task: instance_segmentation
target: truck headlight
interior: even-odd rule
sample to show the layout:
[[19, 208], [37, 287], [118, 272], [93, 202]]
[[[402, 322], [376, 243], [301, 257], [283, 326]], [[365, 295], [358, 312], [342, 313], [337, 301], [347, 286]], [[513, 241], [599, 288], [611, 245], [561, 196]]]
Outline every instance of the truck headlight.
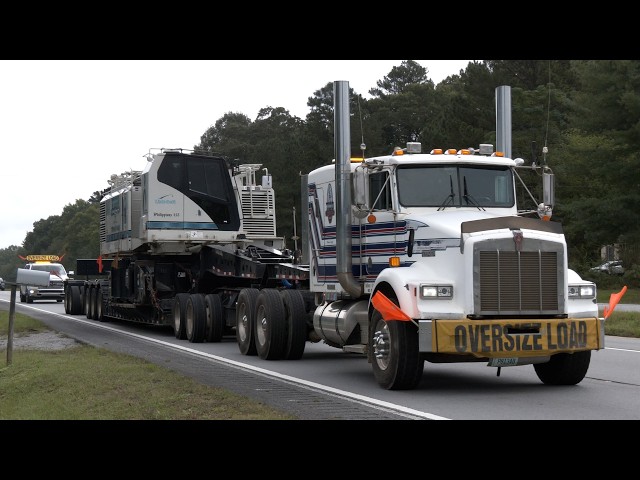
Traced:
[[569, 299], [596, 299], [596, 284], [577, 284], [575, 285], [569, 285], [568, 289], [568, 293]]
[[453, 295], [453, 285], [420, 285], [420, 297], [423, 299], [451, 299]]

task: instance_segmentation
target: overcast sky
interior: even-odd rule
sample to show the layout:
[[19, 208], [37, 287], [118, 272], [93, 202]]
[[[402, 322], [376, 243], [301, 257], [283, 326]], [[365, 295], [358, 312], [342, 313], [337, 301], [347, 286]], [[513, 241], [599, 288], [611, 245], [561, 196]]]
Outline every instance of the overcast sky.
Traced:
[[[234, 60], [173, 61], [121, 60], [0, 60], [0, 136], [3, 160], [0, 181], [1, 214], [0, 247], [20, 246], [35, 222], [62, 213], [64, 207], [79, 199], [88, 200], [94, 192], [106, 188], [110, 175], [132, 170], [142, 170], [146, 163], [144, 156], [152, 148], [193, 148], [208, 129], [227, 112], [242, 113], [254, 121], [261, 107], [282, 107], [304, 120], [308, 114], [307, 99], [328, 83], [344, 79], [358, 93], [369, 99], [368, 92], [396, 66], [400, 66], [403, 60]], [[458, 74], [468, 66], [469, 60], [416, 60], [429, 71], [427, 75], [436, 84], [450, 75]], [[64, 253], [60, 252], [27, 252], [32, 253]]]

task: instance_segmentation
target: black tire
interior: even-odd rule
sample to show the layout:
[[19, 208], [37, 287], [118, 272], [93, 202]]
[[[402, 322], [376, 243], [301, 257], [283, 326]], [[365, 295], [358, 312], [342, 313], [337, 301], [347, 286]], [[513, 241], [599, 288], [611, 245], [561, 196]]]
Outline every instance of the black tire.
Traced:
[[371, 357], [371, 361], [375, 378], [379, 385], [388, 390], [407, 390], [415, 388], [420, 382], [424, 368], [424, 358], [420, 355], [418, 343], [418, 329], [413, 323], [405, 321], [392, 321], [386, 322], [378, 311], [374, 309], [371, 319], [371, 326], [369, 332], [369, 346]]
[[78, 315], [82, 313], [82, 302], [80, 288], [81, 287], [73, 285], [75, 286], [71, 286], [68, 292], [69, 302], [69, 313], [72, 315]]
[[257, 349], [254, 341], [255, 331], [255, 313], [256, 301], [260, 290], [253, 288], [241, 289], [237, 299], [236, 312], [236, 337], [240, 352], [244, 355], [251, 356], [257, 355]]
[[98, 288], [91, 288], [89, 292], [89, 304], [87, 312], [87, 318], [94, 320], [98, 319], [96, 314], [98, 295], [97, 296]]
[[175, 297], [173, 307], [172, 309], [173, 317], [174, 334], [177, 339], [186, 339], [186, 325], [185, 318], [186, 304], [188, 297], [189, 299], [190, 294], [186, 293], [178, 293]]
[[71, 313], [70, 304], [71, 301], [70, 290], [71, 287], [69, 287], [65, 289], [64, 298], [64, 306], [65, 314], [69, 314]]
[[23, 303], [26, 301], [26, 295], [23, 294], [21, 290], [20, 293], [20, 302]]
[[297, 290], [286, 289], [281, 291], [282, 298], [285, 311], [287, 332], [287, 342], [283, 358], [291, 360], [300, 359], [303, 355], [308, 334], [306, 320], [306, 309], [304, 300], [301, 293]]
[[563, 353], [552, 355], [550, 361], [542, 364], [534, 364], [535, 371], [538, 377], [544, 384], [551, 385], [575, 385], [581, 382], [586, 375], [590, 364], [591, 350], [572, 353]]
[[32, 304], [34, 300], [33, 299], [29, 294], [28, 291], [25, 295], [26, 299], [26, 303], [31, 304]]
[[80, 310], [79, 314], [85, 314], [86, 312], [86, 296], [87, 287], [85, 286], [81, 286], [83, 287], [79, 287], [80, 297], [81, 310]]
[[277, 360], [283, 358], [287, 344], [287, 320], [282, 297], [278, 291], [274, 289], [262, 289], [259, 294], [256, 301], [255, 334], [255, 341], [257, 353], [260, 358], [266, 360]]
[[205, 304], [207, 319], [207, 325], [206, 338], [207, 342], [220, 342], [222, 339], [225, 327], [225, 318], [220, 295], [216, 294], [207, 294], [205, 297]]
[[94, 314], [95, 319], [100, 322], [106, 322], [107, 318], [104, 314], [104, 308], [105, 306], [104, 297], [102, 293], [102, 289], [96, 289], [96, 294]]
[[204, 297], [202, 294], [191, 294], [187, 300], [185, 315], [185, 331], [188, 341], [192, 343], [199, 343], [204, 342], [206, 330], [206, 311]]
[[89, 319], [91, 318], [91, 293], [94, 289], [85, 286], [83, 298], [84, 312], [86, 318]]

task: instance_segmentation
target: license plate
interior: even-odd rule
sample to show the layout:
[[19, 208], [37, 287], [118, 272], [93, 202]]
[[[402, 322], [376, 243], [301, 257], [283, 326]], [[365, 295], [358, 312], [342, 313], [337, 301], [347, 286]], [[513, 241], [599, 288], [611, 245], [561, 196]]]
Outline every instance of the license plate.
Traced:
[[496, 367], [517, 366], [518, 360], [518, 358], [492, 358], [489, 363], [489, 366], [494, 367]]

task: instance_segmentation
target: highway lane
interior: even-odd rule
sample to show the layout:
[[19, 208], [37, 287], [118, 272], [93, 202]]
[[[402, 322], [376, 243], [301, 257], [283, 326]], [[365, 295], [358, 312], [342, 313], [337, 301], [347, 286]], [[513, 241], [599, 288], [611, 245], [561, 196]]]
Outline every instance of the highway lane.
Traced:
[[[28, 305], [17, 302], [17, 311], [42, 315], [52, 327], [94, 345], [134, 354], [154, 348], [166, 352], [180, 352], [182, 360], [168, 361], [158, 354], [149, 355], [150, 359], [184, 372], [202, 380], [216, 382], [224, 377], [232, 384], [243, 384], [246, 393], [273, 404], [291, 408], [302, 418], [368, 419], [539, 420], [619, 420], [640, 419], [640, 339], [607, 336], [605, 349], [592, 353], [591, 365], [586, 378], [577, 386], [560, 387], [546, 386], [539, 381], [532, 366], [503, 368], [498, 377], [497, 370], [483, 363], [465, 364], [436, 364], [426, 363], [422, 381], [414, 391], [386, 391], [376, 385], [370, 366], [364, 357], [344, 352], [320, 343], [307, 345], [302, 359], [294, 361], [265, 361], [258, 358], [241, 355], [233, 337], [228, 337], [219, 343], [192, 344], [185, 340], [177, 340], [170, 329], [151, 328], [124, 322], [99, 323], [80, 316], [65, 316], [63, 305], [52, 302], [38, 302]], [[9, 294], [0, 291], [0, 308], [8, 310]], [[221, 375], [221, 364], [229, 371]], [[194, 367], [182, 366], [188, 363], [193, 359]], [[318, 405], [327, 405], [323, 413]]]

